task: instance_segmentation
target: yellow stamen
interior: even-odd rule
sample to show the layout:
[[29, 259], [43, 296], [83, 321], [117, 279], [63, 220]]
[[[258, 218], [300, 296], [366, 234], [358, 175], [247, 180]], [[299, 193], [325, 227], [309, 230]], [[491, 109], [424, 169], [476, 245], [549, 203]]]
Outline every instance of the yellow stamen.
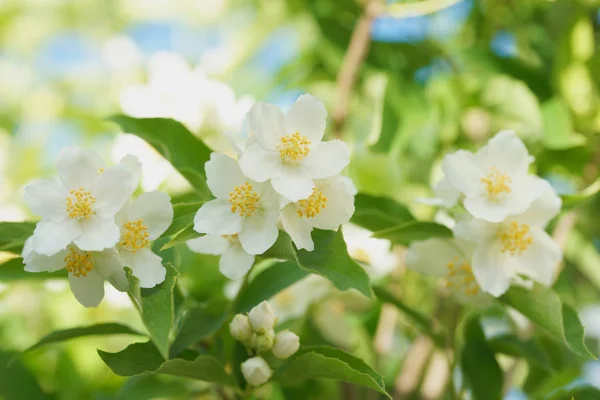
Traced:
[[311, 143], [305, 136], [303, 136], [298, 132], [291, 135], [283, 136], [280, 138], [281, 144], [276, 147], [280, 153], [281, 158], [284, 162], [288, 162], [292, 163], [300, 161], [306, 157], [311, 152], [309, 147]]
[[320, 213], [322, 209], [326, 208], [327, 204], [327, 197], [320, 191], [316, 188], [313, 188], [312, 194], [306, 199], [301, 200], [296, 203], [298, 216], [303, 217], [309, 218], [313, 218]]
[[242, 185], [236, 186], [233, 191], [229, 193], [229, 202], [231, 205], [231, 212], [237, 214], [242, 217], [251, 217], [259, 208], [260, 196], [253, 190], [253, 186], [248, 182], [246, 182]]
[[487, 176], [481, 179], [481, 181], [484, 185], [489, 198], [495, 198], [503, 193], [510, 193], [511, 189], [510, 185], [512, 181], [510, 177], [506, 174], [503, 174], [495, 168], [493, 166]]
[[533, 243], [533, 239], [529, 232], [530, 232], [530, 227], [526, 224], [520, 224], [516, 221], [512, 221], [507, 229], [506, 229], [499, 234], [502, 245], [501, 251], [505, 253], [508, 252], [512, 256], [521, 254]]
[[456, 258], [447, 263], [447, 268], [448, 270], [446, 278], [446, 287], [453, 289], [451, 290], [461, 291], [467, 295], [475, 295], [479, 292], [479, 288], [475, 280], [470, 263], [465, 261], [460, 264], [457, 256]]
[[85, 277], [93, 269], [94, 265], [93, 258], [91, 252], [87, 251], [82, 251], [74, 246], [69, 246], [67, 255], [64, 259], [65, 265], [66, 270], [72, 275], [76, 277]]
[[139, 220], [126, 222], [123, 226], [124, 233], [122, 233], [120, 240], [119, 245], [135, 254], [140, 250], [147, 247], [149, 244], [147, 227], [144, 225], [142, 219], [137, 219]]
[[93, 209], [96, 199], [92, 196], [90, 192], [81, 187], [82, 188], [70, 190], [66, 198], [66, 211], [69, 217], [80, 220], [81, 219], [88, 219], [96, 213]]

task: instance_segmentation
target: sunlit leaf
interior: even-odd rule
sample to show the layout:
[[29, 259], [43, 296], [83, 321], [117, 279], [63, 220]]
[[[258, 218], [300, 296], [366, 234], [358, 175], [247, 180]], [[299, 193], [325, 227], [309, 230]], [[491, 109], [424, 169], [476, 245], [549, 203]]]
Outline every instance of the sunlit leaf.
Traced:
[[438, 223], [421, 221], [416, 221], [407, 223], [394, 227], [374, 232], [373, 236], [379, 238], [390, 240], [392, 243], [406, 245], [412, 243], [410, 242], [425, 240], [430, 238], [439, 237], [444, 238], [453, 236], [452, 231], [447, 227]]
[[390, 198], [370, 195], [363, 193], [358, 193], [355, 198], [355, 212], [352, 217], [351, 222], [372, 231], [379, 231], [401, 225], [416, 220], [406, 207]]

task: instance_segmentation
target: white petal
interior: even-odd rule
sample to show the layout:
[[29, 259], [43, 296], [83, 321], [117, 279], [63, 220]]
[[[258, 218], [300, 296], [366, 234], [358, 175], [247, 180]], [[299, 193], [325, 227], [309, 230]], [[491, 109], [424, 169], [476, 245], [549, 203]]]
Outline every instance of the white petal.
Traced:
[[113, 249], [108, 249], [101, 252], [93, 252], [95, 270], [104, 280], [108, 280], [116, 289], [123, 292], [128, 290], [129, 284], [124, 270], [122, 261], [120, 258], [118, 253]]
[[536, 227], [532, 227], [530, 233], [533, 240], [531, 244], [522, 254], [513, 256], [515, 259], [517, 272], [526, 276], [544, 285], [549, 286], [552, 282], [562, 257], [562, 253], [560, 248], [556, 242], [544, 231]]
[[66, 210], [66, 200], [68, 193], [58, 182], [39, 180], [27, 185], [24, 189], [24, 199], [34, 214], [38, 215], [45, 219], [55, 221], [62, 221], [68, 217]]
[[545, 227], [551, 219], [553, 219], [560, 211], [562, 204], [561, 198], [556, 193], [550, 184], [544, 180], [539, 178], [535, 180], [540, 187], [539, 191], [539, 195], [536, 200], [534, 200], [526, 211], [517, 217], [520, 222], [539, 227]]
[[88, 188], [98, 177], [97, 161], [95, 156], [90, 156], [91, 151], [73, 146], [63, 149], [59, 155], [57, 163], [57, 171], [65, 187], [68, 189]]
[[87, 149], [83, 149], [83, 150], [87, 155], [93, 164], [96, 171], [98, 173], [103, 169], [107, 167], [102, 157], [95, 152], [91, 150]]
[[215, 234], [222, 235], [235, 234], [241, 232], [243, 219], [237, 214], [232, 212], [230, 204], [222, 200], [217, 199], [205, 203], [197, 212], [194, 219], [194, 230], [200, 233]]
[[242, 278], [251, 268], [254, 262], [255, 256], [247, 253], [239, 243], [233, 245], [226, 250], [221, 256], [219, 264], [219, 268], [222, 274], [228, 278], [234, 280]]
[[38, 254], [34, 252], [29, 253], [27, 257], [24, 258], [25, 265], [24, 270], [28, 272], [52, 272], [57, 271], [65, 267], [64, 259], [67, 254], [67, 250], [62, 250], [51, 256], [46, 256]]
[[442, 166], [445, 176], [449, 183], [463, 193], [468, 195], [472, 195], [481, 192], [482, 186], [481, 180], [484, 176], [483, 171], [476, 162], [473, 154], [467, 151], [461, 150], [445, 156]]
[[285, 129], [285, 117], [279, 108], [273, 105], [262, 102], [257, 102], [252, 106], [247, 115], [250, 133], [252, 135], [257, 135], [258, 139], [263, 146], [268, 149], [275, 150], [280, 141], [280, 137], [286, 134]]
[[22, 258], [25, 259], [31, 254], [34, 253], [33, 243], [34, 237], [35, 236], [31, 235], [25, 240], [23, 248], [21, 255]]
[[128, 171], [122, 166], [117, 164], [100, 174], [93, 185], [90, 189], [91, 194], [95, 199], [94, 209], [99, 216], [107, 218], [112, 217], [122, 208], [130, 197], [133, 191], [131, 177]]
[[291, 201], [297, 201], [308, 197], [312, 192], [314, 185], [313, 181], [309, 173], [299, 165], [285, 164], [282, 171], [282, 176], [271, 181], [272, 185], [276, 192], [284, 196]]
[[239, 234], [239, 239], [245, 251], [251, 254], [262, 254], [274, 244], [278, 235], [278, 231], [276, 223], [277, 214], [271, 213], [266, 213], [262, 211], [258, 211], [251, 216], [245, 219], [242, 230]]
[[45, 220], [39, 221], [34, 232], [33, 245], [34, 251], [40, 254], [47, 255], [51, 255], [61, 250], [65, 250], [68, 244], [69, 244], [81, 234], [81, 228], [77, 220], [70, 219], [63, 222], [43, 221]]
[[310, 218], [309, 221], [315, 228], [331, 230], [337, 230], [341, 224], [348, 223], [355, 210], [354, 203], [354, 196], [347, 191], [347, 187], [340, 181], [316, 181], [317, 187], [324, 195], [327, 199], [326, 207], [318, 214], [314, 218]]
[[439, 277], [447, 276], [448, 271], [448, 264], [451, 262], [457, 262], [460, 260], [468, 259], [467, 254], [462, 254], [456, 245], [450, 240], [434, 238], [422, 241], [418, 241], [411, 244], [405, 255], [405, 261], [407, 268], [426, 275], [431, 275]]
[[112, 247], [116, 245], [120, 237], [119, 229], [112, 217], [107, 219], [94, 216], [87, 220], [82, 220], [80, 223], [81, 234], [74, 241], [77, 246], [82, 250], [89, 251], [100, 251]]
[[124, 168], [129, 172], [132, 185], [132, 190], [135, 191], [139, 185], [141, 180], [142, 172], [142, 164], [136, 156], [131, 154], [128, 154], [120, 160], [118, 164]]
[[189, 249], [193, 251], [201, 254], [220, 255], [224, 253], [230, 246], [229, 240], [224, 237], [220, 235], [206, 235], [199, 238], [190, 240], [186, 242]]
[[286, 131], [288, 134], [297, 132], [306, 137], [313, 142], [321, 141], [325, 132], [327, 112], [322, 102], [317, 98], [308, 94], [306, 94], [299, 97], [288, 113], [285, 119], [286, 123]]
[[243, 173], [251, 179], [258, 182], [263, 182], [269, 179], [281, 177], [283, 164], [279, 152], [265, 149], [259, 144], [254, 145], [249, 147], [241, 156], [239, 162]]
[[312, 148], [308, 156], [303, 160], [302, 164], [309, 173], [312, 178], [317, 179], [329, 178], [339, 173], [349, 164], [350, 156], [350, 149], [346, 143], [339, 140], [330, 140], [332, 141], [322, 142]]
[[166, 270], [162, 263], [162, 258], [155, 254], [149, 248], [144, 248], [135, 253], [125, 250], [121, 250], [120, 253], [123, 264], [131, 268], [133, 275], [139, 279], [140, 285], [143, 288], [151, 288], [164, 281], [166, 274]]
[[452, 208], [457, 202], [460, 196], [460, 191], [451, 184], [449, 180], [445, 178], [433, 185], [433, 190], [437, 197], [440, 199], [443, 206], [448, 208]]
[[453, 230], [455, 236], [469, 242], [480, 243], [491, 241], [497, 234], [501, 226], [498, 224], [491, 223], [484, 220], [476, 219], [458, 221]]
[[472, 267], [475, 278], [481, 289], [495, 297], [502, 295], [509, 287], [513, 278], [516, 274], [515, 265], [510, 254], [501, 252], [501, 244], [497, 241], [482, 244], [475, 250], [472, 261]]
[[295, 205], [294, 204], [290, 204], [282, 210], [281, 221], [284, 229], [289, 235], [298, 249], [304, 249], [308, 251], [314, 251], [314, 243], [312, 239], [311, 234], [313, 227], [305, 218], [298, 216]]
[[117, 220], [121, 228], [123, 223], [133, 221], [142, 220], [143, 225], [147, 228], [149, 235], [148, 239], [152, 241], [156, 239], [165, 232], [172, 222], [174, 213], [170, 198], [167, 194], [159, 191], [146, 192], [141, 195], [131, 203], [125, 206], [118, 214]]
[[85, 307], [98, 307], [104, 296], [104, 279], [96, 272], [92, 270], [84, 277], [76, 277], [70, 274], [68, 278], [71, 290], [78, 301]]
[[227, 200], [231, 191], [237, 186], [244, 184], [248, 179], [244, 177], [237, 161], [225, 155], [217, 153], [212, 153], [209, 161], [205, 164], [205, 168], [207, 179], [207, 183], [212, 193], [218, 198], [223, 200]]
[[489, 142], [476, 153], [475, 157], [479, 165], [485, 170], [491, 168], [495, 168], [503, 173], [506, 173], [510, 175], [527, 174], [528, 168], [532, 160], [524, 144], [513, 131], [501, 131], [492, 138]]

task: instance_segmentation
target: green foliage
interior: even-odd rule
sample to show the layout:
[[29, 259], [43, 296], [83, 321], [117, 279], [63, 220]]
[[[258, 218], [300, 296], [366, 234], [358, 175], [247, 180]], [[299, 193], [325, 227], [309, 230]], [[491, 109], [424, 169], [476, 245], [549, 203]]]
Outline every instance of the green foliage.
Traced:
[[24, 399], [41, 400], [48, 398], [41, 389], [34, 375], [17, 359], [15, 354], [3, 351], [0, 351], [0, 382], [0, 397], [4, 400], [20, 400]]
[[195, 306], [186, 311], [182, 319], [179, 328], [170, 348], [170, 355], [173, 357], [179, 354], [189, 346], [199, 341], [215, 334], [222, 327], [226, 320], [227, 314], [223, 312], [223, 307], [215, 307], [211, 308], [206, 306]]
[[379, 231], [414, 221], [415, 219], [407, 208], [401, 204], [389, 198], [375, 196], [363, 193], [358, 193], [355, 198], [355, 212], [352, 217], [352, 222], [356, 224], [372, 231]]
[[24, 244], [27, 238], [32, 235], [35, 228], [35, 224], [30, 222], [0, 222], [0, 251], [4, 251], [19, 254], [21, 253]]
[[414, 221], [394, 227], [378, 231], [374, 233], [374, 237], [390, 240], [393, 244], [402, 244], [407, 245], [414, 241], [418, 241], [436, 237], [445, 238], [453, 237], [452, 231], [447, 227], [438, 223], [421, 221]]

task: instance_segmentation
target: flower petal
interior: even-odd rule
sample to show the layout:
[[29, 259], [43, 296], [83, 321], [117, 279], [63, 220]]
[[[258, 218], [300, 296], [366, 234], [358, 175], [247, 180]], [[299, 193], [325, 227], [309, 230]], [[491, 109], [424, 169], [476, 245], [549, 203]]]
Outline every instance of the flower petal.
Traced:
[[64, 186], [68, 189], [89, 188], [92, 183], [98, 178], [98, 160], [99, 156], [93, 154], [90, 150], [86, 150], [75, 146], [64, 148], [59, 155], [57, 163], [57, 171]]
[[502, 252], [500, 244], [498, 240], [478, 246], [475, 250], [472, 261], [472, 267], [475, 278], [481, 289], [495, 297], [502, 295], [509, 287], [514, 276], [516, 276], [515, 266], [510, 255]]
[[65, 267], [64, 257], [65, 258], [67, 254], [67, 250], [62, 250], [51, 256], [40, 255], [35, 252], [30, 252], [24, 259], [25, 266], [24, 270], [28, 272], [52, 272], [57, 271]]
[[538, 178], [536, 178], [537, 185], [539, 186], [539, 196], [534, 200], [526, 211], [517, 217], [520, 222], [539, 227], [545, 227], [551, 219], [553, 219], [560, 211], [562, 204], [561, 198], [556, 193], [550, 184], [545, 180]]
[[287, 164], [283, 166], [282, 172], [282, 176], [271, 181], [273, 187], [275, 191], [284, 196], [291, 201], [297, 201], [309, 197], [312, 192], [314, 185], [313, 181], [309, 173], [299, 165]]
[[262, 254], [274, 244], [278, 236], [278, 229], [276, 224], [277, 214], [259, 211], [244, 220], [243, 227], [239, 235], [239, 239], [244, 250], [250, 254]]
[[69, 219], [63, 222], [45, 221], [43, 220], [38, 223], [34, 232], [33, 243], [33, 248], [35, 252], [44, 255], [52, 255], [61, 250], [63, 250], [75, 239], [81, 234], [81, 228], [77, 220]]
[[262, 102], [256, 102], [250, 109], [247, 114], [249, 129], [251, 135], [257, 135], [259, 141], [266, 149], [275, 150], [280, 142], [280, 137], [286, 134], [285, 129], [285, 117], [279, 108], [273, 105]]
[[354, 203], [354, 196], [350, 193], [342, 181], [332, 180], [326, 181], [317, 181], [316, 186], [323, 194], [327, 199], [326, 207], [321, 210], [319, 214], [309, 220], [313, 227], [320, 229], [337, 230], [341, 224], [348, 223], [355, 210]]
[[411, 244], [405, 255], [405, 261], [407, 268], [426, 275], [430, 275], [440, 277], [446, 276], [448, 272], [448, 263], [460, 260], [468, 259], [467, 255], [461, 253], [456, 245], [450, 240], [435, 238], [422, 241], [418, 241]]
[[78, 301], [85, 307], [98, 307], [104, 296], [104, 280], [99, 273], [92, 270], [86, 276], [76, 277], [70, 274], [69, 274], [68, 278], [71, 290]]
[[94, 209], [98, 215], [105, 218], [112, 217], [123, 207], [133, 192], [132, 187], [132, 182], [130, 173], [121, 165], [115, 165], [100, 174], [90, 189], [91, 194], [95, 199]]
[[222, 274], [228, 278], [234, 280], [240, 279], [249, 271], [253, 264], [256, 256], [247, 253], [238, 242], [228, 248], [221, 256], [219, 264], [219, 268]]
[[131, 154], [128, 154], [119, 161], [118, 165], [123, 167], [129, 172], [132, 185], [132, 190], [135, 191], [139, 185], [141, 180], [142, 174], [142, 164], [136, 156]]
[[433, 191], [444, 207], [451, 208], [456, 204], [461, 194], [459, 190], [453, 186], [447, 178], [445, 178], [433, 185]]
[[289, 235], [298, 249], [304, 249], [308, 251], [314, 251], [314, 243], [312, 239], [311, 234], [313, 227], [305, 218], [298, 216], [296, 208], [294, 204], [289, 204], [282, 210], [281, 221], [284, 229]]
[[34, 214], [40, 215], [44, 219], [55, 221], [60, 221], [65, 220], [68, 216], [66, 210], [66, 201], [68, 193], [60, 183], [51, 181], [40, 180], [31, 183], [24, 188], [24, 199]]
[[333, 140], [325, 142], [321, 142], [317, 146], [313, 147], [307, 157], [303, 160], [302, 164], [313, 179], [321, 179], [331, 177], [339, 173], [349, 164], [350, 156], [350, 149], [346, 143], [339, 140]]
[[166, 269], [162, 263], [162, 258], [154, 253], [149, 248], [144, 248], [135, 253], [125, 250], [121, 250], [120, 254], [123, 264], [131, 268], [133, 275], [137, 277], [142, 288], [151, 288], [164, 281], [166, 274]]
[[205, 165], [205, 170], [207, 178], [207, 183], [213, 195], [220, 199], [225, 200], [229, 199], [229, 193], [237, 186], [244, 184], [248, 179], [243, 174], [237, 161], [227, 156], [217, 153], [212, 153], [209, 161]]
[[97, 273], [101, 275], [104, 280], [108, 280], [116, 289], [123, 292], [128, 290], [129, 285], [123, 265], [118, 253], [113, 249], [109, 249], [101, 252], [93, 252], [94, 262], [94, 267]]
[[531, 244], [522, 254], [515, 256], [516, 266], [517, 272], [526, 276], [544, 285], [549, 286], [552, 282], [562, 257], [562, 252], [558, 244], [545, 232], [541, 228], [532, 227], [530, 233], [533, 240]]
[[229, 240], [224, 237], [220, 235], [205, 235], [205, 236], [187, 241], [186, 243], [189, 249], [193, 251], [201, 254], [220, 255], [224, 253], [230, 246]]
[[101, 251], [116, 245], [120, 237], [119, 229], [113, 218], [101, 218], [97, 216], [94, 216], [87, 220], [82, 220], [80, 223], [81, 234], [74, 241], [77, 246], [82, 250], [89, 251]]
[[532, 161], [532, 157], [530, 156], [526, 147], [519, 137], [512, 131], [502, 131], [497, 134], [483, 147], [475, 154], [475, 158], [480, 166], [485, 170], [493, 168], [508, 174], [511, 176], [519, 174], [527, 174], [529, 165]]
[[242, 229], [243, 218], [231, 211], [231, 206], [227, 202], [217, 199], [205, 203], [197, 212], [194, 219], [194, 230], [200, 233], [223, 235], [228, 235], [239, 233]]
[[283, 165], [280, 154], [276, 151], [268, 150], [264, 149], [260, 144], [249, 146], [239, 159], [240, 166], [244, 174], [254, 181], [260, 182], [264, 182], [269, 179], [281, 177]]
[[463, 220], [457, 222], [453, 230], [455, 236], [466, 241], [476, 243], [481, 243], [491, 241], [496, 236], [500, 226], [497, 224], [492, 223], [479, 219], [472, 219], [468, 220]]
[[141, 220], [146, 229], [149, 234], [148, 240], [152, 241], [158, 238], [161, 234], [165, 232], [172, 222], [174, 213], [170, 198], [167, 194], [159, 191], [154, 191], [141, 194], [140, 196], [121, 210], [117, 216], [117, 220], [120, 227], [127, 222]]
[[298, 132], [313, 142], [319, 142], [323, 137], [326, 125], [327, 113], [324, 105], [317, 97], [307, 94], [300, 96], [296, 101], [288, 113], [285, 118], [286, 126], [286, 131], [288, 134]]
[[483, 170], [478, 165], [473, 154], [467, 151], [459, 150], [457, 152], [447, 155], [442, 162], [442, 168], [446, 178], [451, 185], [466, 195], [472, 195], [481, 192], [482, 186], [481, 180], [484, 176]]

